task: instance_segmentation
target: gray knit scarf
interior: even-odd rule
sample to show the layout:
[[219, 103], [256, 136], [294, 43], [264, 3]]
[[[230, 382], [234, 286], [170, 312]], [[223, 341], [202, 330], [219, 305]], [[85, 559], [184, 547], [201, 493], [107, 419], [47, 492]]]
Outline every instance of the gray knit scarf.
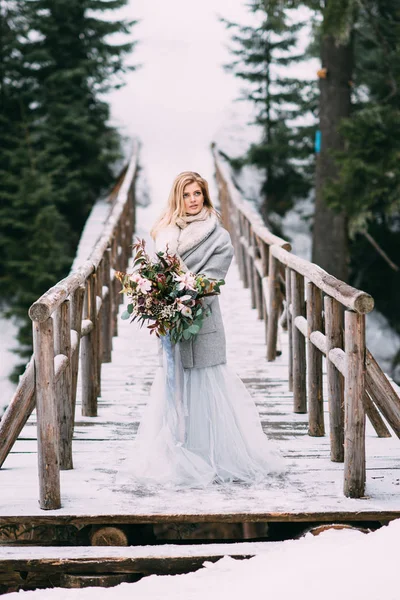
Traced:
[[203, 207], [200, 212], [194, 215], [188, 215], [188, 214], [178, 218], [176, 221], [177, 226], [181, 229], [185, 229], [189, 224], [195, 221], [205, 221], [209, 218], [210, 214], [209, 210], [204, 206]]

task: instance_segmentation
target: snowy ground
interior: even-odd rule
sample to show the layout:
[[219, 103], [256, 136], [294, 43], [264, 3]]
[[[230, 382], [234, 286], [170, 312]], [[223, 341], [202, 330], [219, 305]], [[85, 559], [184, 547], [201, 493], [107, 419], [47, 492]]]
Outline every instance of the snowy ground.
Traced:
[[136, 583], [124, 583], [111, 589], [89, 588], [78, 590], [51, 589], [7, 594], [7, 600], [15, 598], [49, 600], [101, 600], [105, 599], [130, 600], [163, 600], [167, 598], [183, 600], [241, 600], [245, 598], [252, 600], [321, 600], [336, 600], [340, 598], [356, 600], [399, 600], [398, 571], [398, 559], [400, 532], [400, 519], [375, 532], [367, 534], [349, 530], [330, 530], [315, 537], [310, 534], [299, 540], [292, 540], [268, 545], [265, 551], [251, 559], [239, 561], [229, 557], [224, 557], [216, 563], [205, 563], [202, 569], [190, 574], [170, 576], [149, 576]]

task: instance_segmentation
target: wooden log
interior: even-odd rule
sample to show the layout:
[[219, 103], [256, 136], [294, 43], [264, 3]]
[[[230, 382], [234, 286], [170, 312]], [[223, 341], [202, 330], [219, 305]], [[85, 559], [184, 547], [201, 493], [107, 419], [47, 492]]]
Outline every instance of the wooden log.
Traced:
[[233, 236], [235, 252], [235, 257], [238, 264], [239, 271], [242, 282], [244, 282], [245, 272], [244, 260], [243, 253], [243, 249], [241, 245], [240, 239], [241, 235], [240, 224], [240, 218], [239, 213], [235, 205], [231, 204], [229, 200], [231, 206], [234, 214], [234, 222], [233, 226], [234, 228], [234, 236]]
[[376, 432], [378, 437], [382, 438], [386, 438], [391, 437], [391, 433], [384, 422], [380, 414], [368, 393], [365, 392], [363, 399], [364, 408], [367, 416]]
[[400, 439], [400, 399], [387, 378], [370, 352], [367, 349], [366, 356], [366, 387], [369, 394], [396, 434]]
[[270, 247], [270, 252], [282, 263], [291, 268], [311, 281], [326, 294], [338, 300], [343, 306], [360, 313], [367, 313], [373, 310], [374, 304], [373, 298], [368, 294], [352, 287], [329, 274], [317, 265], [288, 252], [279, 246], [274, 245]]
[[118, 250], [117, 239], [114, 237], [111, 244], [111, 266], [113, 271], [112, 274], [112, 299], [113, 321], [113, 335], [116, 336], [118, 335], [118, 318], [120, 299], [120, 293], [122, 289], [122, 285], [120, 281], [115, 276], [115, 271], [119, 271], [118, 262], [118, 258], [117, 254]]
[[262, 285], [261, 281], [262, 271], [260, 275], [259, 269], [263, 270], [262, 269], [262, 264], [259, 258], [257, 239], [253, 232], [252, 235], [252, 248], [253, 278], [253, 282], [255, 293], [255, 302], [259, 320], [260, 319], [263, 319], [263, 310], [262, 289]]
[[365, 315], [346, 310], [345, 315], [345, 338], [346, 360], [345, 397], [344, 470], [344, 494], [348, 497], [358, 498], [364, 496], [366, 470], [365, 461], [365, 412], [363, 402], [363, 398], [365, 391]]
[[95, 280], [93, 274], [87, 281], [84, 309], [84, 318], [90, 320], [94, 326], [92, 330], [89, 334], [82, 338], [81, 347], [82, 392], [82, 416], [97, 416], [97, 368], [95, 323], [96, 315], [96, 295]]
[[268, 335], [268, 319], [269, 321], [268, 314], [269, 314], [268, 309], [269, 288], [268, 281], [268, 277], [263, 277], [262, 282], [263, 304], [263, 314], [264, 326], [265, 338], [265, 342], [267, 345]]
[[[82, 332], [82, 319], [85, 290], [85, 286], [81, 284], [75, 291], [71, 299], [71, 336], [75, 330], [77, 338], [76, 349], [71, 346], [71, 407], [73, 418], [73, 430], [74, 428], [76, 403], [78, 374], [79, 368], [79, 359], [80, 343]], [[72, 336], [71, 338], [71, 344], [72, 342]]]
[[0, 468], [2, 466], [35, 406], [35, 398], [34, 391], [35, 387], [34, 368], [33, 356], [27, 365], [16, 390], [0, 422]]
[[93, 266], [90, 261], [86, 261], [77, 271], [59, 282], [39, 298], [29, 309], [29, 316], [34, 321], [43, 322], [47, 320], [66, 298], [75, 291], [78, 286], [82, 285], [93, 270]]
[[329, 422], [331, 449], [331, 462], [344, 462], [344, 383], [343, 376], [337, 369], [330, 358], [330, 351], [336, 348], [343, 348], [343, 310], [338, 301], [326, 295], [324, 299], [325, 315], [326, 353], [327, 359], [326, 364], [328, 393], [329, 413]]
[[124, 530], [118, 527], [112, 526], [102, 526], [98, 527], [94, 527], [90, 535], [91, 546], [128, 546], [128, 539], [127, 535]]
[[305, 338], [296, 326], [295, 321], [297, 317], [304, 317], [305, 313], [304, 286], [304, 278], [295, 271], [292, 271], [291, 276], [292, 320], [293, 358], [293, 391], [294, 413], [307, 413], [306, 376], [306, 357]]
[[48, 510], [61, 508], [59, 464], [59, 445], [58, 438], [59, 434], [56, 401], [55, 397], [53, 321], [50, 317], [46, 322], [33, 322], [34, 359], [35, 365], [35, 386], [37, 417], [38, 460], [39, 480], [39, 500], [40, 508]]
[[[363, 397], [363, 402], [366, 414], [379, 437], [392, 437], [377, 409], [368, 396], [366, 391]], [[346, 374], [346, 356], [343, 350], [335, 347], [329, 351], [329, 361], [335, 366], [344, 386], [344, 382], [343, 378]], [[327, 356], [327, 345], [326, 336], [320, 332], [313, 332], [310, 337], [310, 341], [323, 353]], [[335, 462], [343, 462], [344, 458], [344, 451], [343, 446], [344, 442], [344, 430], [342, 436], [343, 441], [340, 446], [340, 440], [337, 444], [337, 451], [332, 455], [338, 458], [334, 461], [331, 453], [331, 460]], [[343, 407], [343, 415], [342, 420], [344, 429], [344, 404]], [[331, 436], [333, 425], [331, 422]], [[333, 417], [330, 413], [330, 419]], [[342, 447], [342, 453], [339, 452]], [[338, 459], [343, 456], [342, 460]], [[331, 450], [332, 453], [332, 445]]]
[[240, 237], [240, 243], [242, 259], [243, 269], [243, 287], [247, 289], [248, 289], [250, 284], [249, 283], [248, 265], [247, 256], [247, 247], [248, 247], [246, 239], [242, 234]]
[[288, 387], [289, 391], [293, 391], [293, 352], [292, 323], [292, 317], [290, 308], [291, 306], [291, 270], [288, 266], [285, 269], [286, 293], [286, 309], [287, 315], [288, 337]]
[[101, 378], [102, 356], [102, 344], [101, 327], [103, 303], [102, 297], [103, 277], [103, 258], [99, 264], [98, 270], [97, 270], [95, 275], [96, 299], [96, 319], [95, 334], [96, 338], [95, 343], [95, 350], [97, 363], [96, 369], [97, 381], [96, 379], [97, 389], [96, 393], [97, 397], [101, 397]]
[[102, 347], [102, 362], [109, 363], [111, 362], [112, 345], [112, 324], [113, 320], [112, 315], [111, 279], [110, 266], [111, 250], [109, 248], [104, 255], [103, 280], [103, 285], [105, 289], [103, 287], [103, 307], [101, 327]]
[[267, 343], [268, 335], [268, 310], [269, 292], [268, 288], [269, 258], [269, 249], [267, 245], [261, 240], [259, 245], [263, 272], [263, 276], [261, 282], [262, 293], [263, 301], [263, 314], [265, 337], [265, 343]]
[[[309, 422], [308, 435], [315, 437], [321, 437], [325, 435], [323, 408], [323, 393], [322, 356], [320, 351], [309, 341], [307, 345], [307, 389], [309, 413]], [[307, 293], [307, 323], [308, 327], [307, 338], [309, 339], [312, 332], [317, 331], [321, 331], [323, 326], [322, 319], [322, 292], [312, 282], [308, 282], [306, 287]]]
[[72, 380], [71, 357], [71, 333], [70, 304], [67, 298], [61, 305], [55, 314], [57, 315], [55, 331], [55, 353], [63, 355], [68, 359], [69, 363], [56, 386], [56, 393], [57, 411], [59, 431], [59, 457], [60, 469], [65, 470], [73, 469], [72, 450], [72, 439], [74, 423], [74, 415], [72, 401], [71, 386]]
[[281, 304], [281, 295], [278, 277], [279, 262], [270, 254], [269, 273], [269, 283], [268, 288], [269, 293], [268, 308], [269, 313], [268, 318], [267, 341], [267, 361], [273, 361], [276, 357], [277, 336], [278, 328], [278, 322]]
[[245, 224], [245, 233], [246, 243], [245, 247], [246, 251], [247, 271], [248, 275], [250, 291], [251, 291], [251, 305], [252, 309], [256, 309], [256, 301], [254, 281], [253, 274], [253, 269], [251, 251], [252, 250], [251, 243], [252, 233], [251, 229], [251, 225], [246, 219]]

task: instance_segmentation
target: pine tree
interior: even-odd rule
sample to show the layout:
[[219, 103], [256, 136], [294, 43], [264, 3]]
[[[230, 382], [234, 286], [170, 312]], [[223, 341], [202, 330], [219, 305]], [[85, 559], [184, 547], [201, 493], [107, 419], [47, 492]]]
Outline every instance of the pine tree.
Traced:
[[42, 125], [39, 148], [47, 151], [52, 158], [43, 167], [50, 174], [59, 193], [57, 207], [68, 222], [74, 235], [70, 242], [74, 248], [90, 209], [100, 192], [108, 187], [113, 180], [112, 165], [119, 156], [119, 135], [109, 124], [109, 107], [103, 97], [111, 88], [121, 86], [121, 75], [128, 69], [124, 65], [124, 56], [133, 49], [134, 43], [116, 44], [108, 40], [115, 33], [129, 33], [135, 22], [112, 21], [102, 18], [102, 13], [120, 9], [128, 0], [25, 0], [24, 14], [30, 26], [31, 34], [25, 45], [25, 59], [31, 70], [35, 69], [37, 105], [35, 112]]
[[282, 214], [292, 206], [296, 199], [306, 196], [310, 185], [313, 126], [299, 125], [296, 120], [300, 112], [304, 113], [313, 108], [312, 96], [308, 82], [301, 82], [285, 74], [285, 68], [303, 59], [302, 54], [295, 53], [298, 33], [303, 26], [302, 23], [290, 23], [285, 9], [267, 2], [263, 3], [256, 1], [249, 6], [259, 22], [256, 26], [242, 26], [222, 19], [228, 29], [233, 30], [232, 41], [234, 45], [231, 51], [237, 59], [226, 68], [247, 83], [248, 88], [244, 93], [243, 99], [249, 100], [254, 104], [256, 112], [255, 124], [261, 128], [261, 139], [259, 143], [251, 145], [245, 156], [235, 160], [233, 164], [240, 167], [244, 164], [254, 164], [265, 173], [261, 192], [264, 200], [261, 209], [265, 221], [271, 226], [270, 216], [273, 211]]
[[133, 43], [113, 45], [111, 36], [115, 33], [129, 33], [132, 23], [104, 20], [96, 14], [120, 8], [126, 4], [126, 0], [47, 0], [16, 0], [1, 7], [0, 66], [0, 92], [1, 104], [0, 127], [0, 250], [2, 257], [0, 269], [0, 303], [3, 314], [16, 318], [20, 327], [18, 336], [19, 352], [25, 359], [31, 352], [31, 323], [27, 313], [30, 304], [57, 281], [68, 273], [83, 224], [94, 201], [113, 181], [113, 164], [120, 153], [119, 133], [109, 125], [109, 107], [105, 99], [107, 91], [122, 84], [121, 77], [124, 71], [124, 56], [134, 47]]
[[[351, 117], [342, 123], [341, 132], [345, 141], [345, 150], [335, 156], [340, 176], [326, 188], [326, 200], [333, 208], [344, 205], [349, 218], [351, 259], [351, 282], [368, 290], [374, 296], [377, 309], [385, 315], [394, 329], [400, 334], [400, 317], [398, 308], [400, 301], [400, 197], [400, 49], [398, 42], [400, 31], [400, 3], [396, 0], [380, 0], [362, 6], [359, 12], [358, 23], [355, 34], [354, 107]], [[400, 363], [400, 349], [393, 361], [393, 368]]]

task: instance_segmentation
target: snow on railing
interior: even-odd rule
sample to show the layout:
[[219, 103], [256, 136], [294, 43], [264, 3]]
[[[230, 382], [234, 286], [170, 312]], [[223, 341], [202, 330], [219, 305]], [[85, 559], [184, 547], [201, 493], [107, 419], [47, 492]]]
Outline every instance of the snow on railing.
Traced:
[[139, 146], [135, 144], [130, 162], [112, 193], [118, 191], [101, 233], [88, 258], [79, 268], [46, 292], [30, 307], [29, 314], [33, 322], [33, 354], [7, 410], [0, 423], [0, 467], [36, 405], [39, 473], [39, 504], [42, 509], [56, 509], [61, 507], [60, 477], [59, 469], [73, 469], [72, 452], [72, 440], [80, 356], [82, 388], [82, 415], [87, 416], [97, 416], [97, 398], [100, 394], [101, 363], [111, 361], [112, 337], [117, 334], [117, 318], [119, 306], [122, 300], [121, 285], [114, 275], [115, 271], [125, 269], [128, 263], [135, 224], [135, 183], [138, 166]]
[[391, 433], [382, 418], [381, 413], [400, 438], [400, 397], [365, 346], [365, 316], [374, 308], [374, 299], [368, 294], [354, 288], [332, 276], [317, 265], [294, 255], [288, 242], [272, 234], [266, 227], [257, 211], [247, 202], [234, 184], [229, 166], [218, 151], [217, 147], [212, 145], [223, 225], [230, 231], [242, 280], [245, 287], [250, 287], [252, 307], [257, 309], [259, 318], [264, 320], [267, 352], [267, 360], [274, 361], [277, 355], [277, 336], [279, 320], [288, 333], [289, 343], [289, 390], [293, 391], [294, 413], [309, 413], [309, 436], [324, 436], [322, 355], [326, 356], [331, 452], [331, 461], [344, 463], [344, 492], [346, 496], [359, 498], [364, 495], [366, 470], [365, 457], [365, 415], [367, 415], [379, 437], [390, 437]]

